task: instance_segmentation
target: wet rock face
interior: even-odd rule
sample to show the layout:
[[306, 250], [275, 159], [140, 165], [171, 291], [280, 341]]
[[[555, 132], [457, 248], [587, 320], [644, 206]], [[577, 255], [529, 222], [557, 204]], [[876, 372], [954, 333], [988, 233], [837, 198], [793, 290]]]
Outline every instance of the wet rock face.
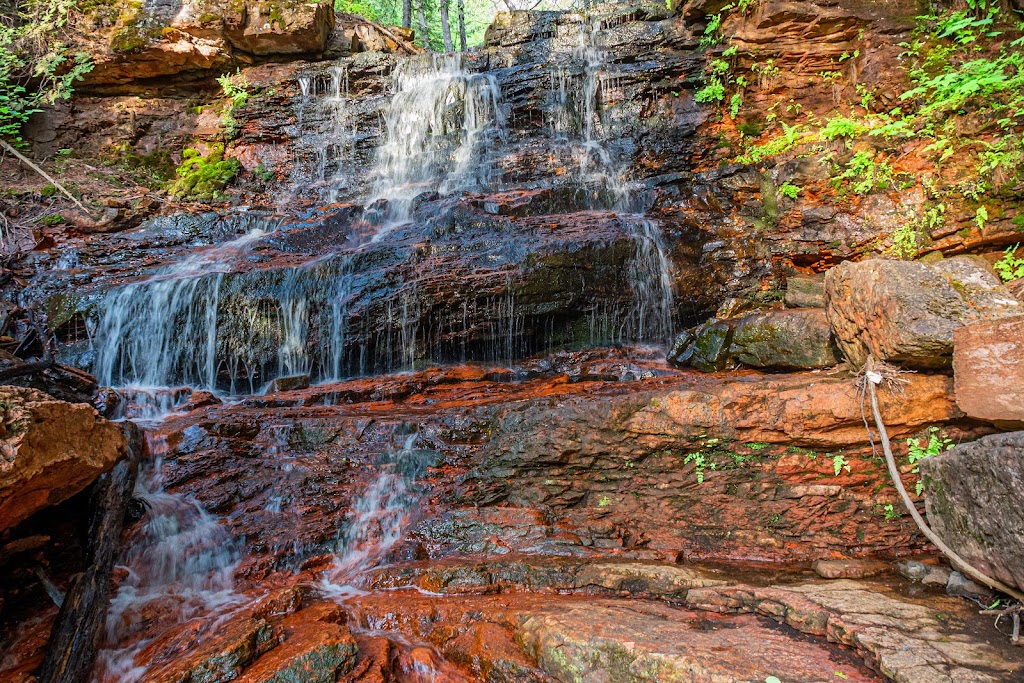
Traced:
[[[524, 369], [464, 368], [321, 386], [206, 408], [173, 420], [165, 427], [170, 450], [164, 458], [170, 491], [189, 491], [211, 512], [223, 518], [230, 535], [247, 546], [240, 575], [253, 582], [278, 570], [292, 570], [338, 550], [338, 529], [345, 528], [364, 491], [392, 469], [396, 458], [427, 464], [404, 486], [419, 499], [406, 522], [407, 536], [387, 557], [418, 559], [521, 552], [580, 557], [608, 554], [643, 559], [689, 558], [808, 561], [831, 555], [883, 554], [914, 545], [911, 525], [887, 521], [877, 512], [886, 468], [867, 449], [856, 382], [808, 376], [786, 377], [742, 376], [731, 381], [690, 374], [671, 377], [671, 370], [624, 359], [606, 359], [565, 371], [549, 362], [538, 379], [522, 382]], [[914, 376], [903, 397], [882, 394], [882, 410], [894, 437], [906, 437], [929, 425], [956, 419], [950, 379]]]
[[737, 318], [715, 320], [677, 338], [674, 349], [669, 355], [669, 361], [682, 367], [690, 366], [702, 371], [723, 370], [740, 365], [761, 369], [800, 370], [831, 367], [838, 363], [837, 352], [829, 323], [823, 309], [797, 309], [765, 311]]
[[954, 332], [964, 324], [1019, 315], [1024, 309], [989, 270], [968, 258], [956, 258], [931, 266], [917, 262], [874, 260], [857, 263], [845, 262], [826, 274], [826, 293], [828, 317], [843, 353], [854, 366], [862, 367], [869, 354], [880, 360], [922, 369], [948, 368], [952, 362]]
[[0, 386], [0, 404], [3, 410], [3, 420], [0, 426], [0, 532], [13, 527], [40, 509], [60, 503], [83, 490], [127, 453], [127, 443], [124, 435], [118, 426], [101, 418], [89, 404], [64, 403], [34, 389]]
[[1015, 432], [985, 437], [975, 442], [961, 445], [945, 453], [927, 458], [921, 462], [921, 470], [927, 493], [926, 499], [929, 522], [938, 535], [967, 561], [984, 573], [1017, 588], [1024, 588], [1024, 520], [1019, 502], [1021, 488], [1024, 484], [1024, 433]]
[[[658, 681], [713, 680], [725, 683], [762, 680], [781, 672], [792, 681], [825, 681], [840, 672], [845, 680], [868, 681], [875, 679], [848, 663], [830, 660], [819, 652], [802, 651], [778, 632], [759, 626], [754, 616], [729, 617], [685, 612], [654, 604], [635, 603], [627, 607], [607, 601], [595, 601], [587, 605], [561, 606], [528, 614], [520, 630], [524, 645], [536, 656], [541, 667], [561, 682], [583, 683], [599, 676], [610, 683], [644, 683]], [[756, 662], [744, 653], [753, 651], [759, 654]]]

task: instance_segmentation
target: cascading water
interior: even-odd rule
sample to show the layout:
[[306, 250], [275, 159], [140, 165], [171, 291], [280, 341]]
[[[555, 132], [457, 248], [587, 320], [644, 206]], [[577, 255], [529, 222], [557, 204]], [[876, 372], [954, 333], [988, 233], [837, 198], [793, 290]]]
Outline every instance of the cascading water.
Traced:
[[[328, 202], [336, 202], [343, 191], [350, 189], [353, 179], [348, 171], [353, 157], [357, 133], [356, 123], [350, 107], [348, 67], [343, 64], [335, 64], [321, 77], [303, 76], [299, 78], [300, 94], [296, 109], [302, 144], [310, 148], [314, 161], [313, 169], [296, 168], [295, 186], [311, 186], [321, 199]], [[313, 182], [307, 183], [307, 177]]]
[[131, 639], [158, 614], [162, 628], [168, 628], [197, 616], [208, 617], [226, 612], [242, 603], [243, 597], [234, 591], [233, 577], [241, 552], [220, 522], [208, 513], [194, 499], [164, 490], [162, 458], [168, 446], [164, 440], [147, 434], [151, 462], [140, 473], [133, 496], [147, 509], [141, 528], [132, 540], [120, 562], [126, 574], [111, 602], [107, 615], [104, 647], [99, 659], [99, 680], [120, 683], [136, 683], [146, 680], [146, 668], [134, 665], [134, 657], [148, 642]]
[[616, 121], [611, 110], [612, 103], [622, 98], [621, 79], [609, 61], [605, 27], [600, 20], [593, 20], [580, 31], [578, 44], [572, 51], [573, 60], [582, 64], [582, 73], [574, 77], [562, 63], [553, 69], [551, 77], [552, 96], [549, 123], [556, 137], [568, 146], [576, 163], [576, 180], [582, 187], [583, 206], [596, 208], [609, 205], [616, 211], [636, 246], [636, 252], [627, 272], [627, 279], [634, 296], [634, 304], [621, 320], [614, 311], [592, 325], [591, 338], [605, 338], [620, 341], [644, 341], [667, 342], [673, 331], [673, 293], [670, 261], [660, 225], [642, 215], [643, 197], [636, 186], [625, 179], [625, 164], [615, 146]]
[[[150, 388], [181, 386], [236, 393], [253, 393], [276, 377], [308, 373], [315, 381], [342, 378], [346, 373], [383, 371], [412, 367], [425, 351], [437, 360], [468, 358], [503, 361], [537, 350], [541, 334], [527, 329], [509, 279], [508, 292], [462, 303], [463, 309], [489, 321], [483, 325], [447, 314], [431, 319], [433, 312], [421, 306], [417, 277], [407, 278], [369, 320], [364, 314], [350, 320], [349, 299], [358, 295], [358, 255], [410, 219], [415, 198], [425, 192], [453, 193], [493, 188], [498, 181], [495, 149], [506, 136], [506, 113], [495, 74], [473, 72], [465, 55], [431, 55], [402, 61], [393, 73], [392, 93], [383, 110], [384, 136], [368, 178], [370, 188], [363, 219], [354, 229], [365, 241], [301, 266], [239, 273], [260, 231], [196, 255], [141, 282], [111, 291], [97, 307], [99, 323], [94, 337], [95, 371], [102, 384]], [[582, 209], [613, 209], [637, 250], [625, 273], [634, 301], [629, 306], [594, 304], [598, 322], [591, 326], [589, 342], [667, 341], [671, 332], [672, 291], [667, 252], [657, 224], [642, 216], [643, 194], [625, 180], [625, 158], [617, 139], [621, 79], [613, 69], [600, 21], [584, 25], [570, 58], [582, 68], [575, 75], [563, 67], [553, 68], [552, 128], [573, 154]], [[341, 63], [319, 77], [304, 77], [299, 113], [309, 110], [329, 123], [313, 144], [319, 149], [315, 173], [334, 189], [356, 133], [347, 98], [347, 71]], [[447, 346], [447, 339], [463, 339], [472, 326], [491, 341], [474, 348]], [[164, 401], [170, 395], [150, 392]], [[349, 337], [362, 340], [356, 348]]]
[[425, 192], [438, 191], [443, 194], [487, 188], [494, 181], [494, 169], [488, 153], [494, 142], [505, 135], [505, 115], [497, 82], [493, 75], [474, 73], [468, 70], [465, 57], [460, 54], [446, 54], [407, 60], [397, 68], [393, 78], [394, 93], [384, 115], [386, 140], [378, 151], [371, 177], [372, 188], [369, 206], [380, 200], [387, 200], [387, 210], [377, 221], [386, 229], [390, 224], [405, 222], [410, 218], [414, 198]]
[[379, 466], [378, 476], [352, 507], [352, 513], [341, 532], [337, 545], [333, 566], [325, 575], [320, 585], [321, 593], [340, 600], [359, 591], [352, 584], [358, 575], [386, 556], [399, 540], [412, 519], [415, 506], [421, 495], [417, 482], [437, 456], [432, 450], [415, 448], [417, 433], [407, 435], [401, 446], [393, 449]]

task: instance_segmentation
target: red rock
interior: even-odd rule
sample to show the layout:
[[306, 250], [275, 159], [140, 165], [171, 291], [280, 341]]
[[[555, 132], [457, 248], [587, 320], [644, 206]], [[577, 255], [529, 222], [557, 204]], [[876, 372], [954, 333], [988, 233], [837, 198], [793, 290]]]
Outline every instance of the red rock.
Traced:
[[339, 675], [347, 672], [355, 666], [356, 643], [345, 623], [345, 614], [338, 605], [330, 603], [311, 606], [287, 617], [281, 623], [283, 642], [258, 660], [238, 679], [238, 683], [270, 683], [276, 681], [303, 681], [307, 683], [333, 683]]
[[812, 567], [816, 574], [827, 579], [859, 579], [878, 575], [886, 571], [887, 565], [881, 562], [857, 560], [817, 560]]
[[872, 260], [857, 263], [845, 262], [827, 273], [825, 282], [828, 318], [840, 347], [849, 361], [856, 367], [862, 367], [869, 354], [877, 359], [920, 369], [946, 368], [951, 364], [954, 331], [966, 324], [1021, 315], [1024, 308], [999, 282], [989, 267], [970, 257], [959, 257], [930, 266], [920, 262]]
[[74, 404], [56, 400], [44, 393], [33, 389], [0, 386], [0, 406], [3, 410], [0, 432], [0, 531], [14, 526], [38, 510], [64, 501], [83, 490], [127, 453], [127, 442], [119, 426], [100, 417], [96, 410], [87, 404]]
[[1024, 425], [1024, 316], [1013, 318], [964, 326], [957, 330], [954, 336], [954, 354], [953, 358], [956, 402], [959, 408], [970, 417], [1009, 426]]

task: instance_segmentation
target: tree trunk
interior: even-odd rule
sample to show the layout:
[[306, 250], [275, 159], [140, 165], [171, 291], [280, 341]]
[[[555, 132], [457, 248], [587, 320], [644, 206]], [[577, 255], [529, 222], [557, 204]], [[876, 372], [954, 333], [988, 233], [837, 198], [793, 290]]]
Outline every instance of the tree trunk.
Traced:
[[74, 579], [64, 599], [48, 643], [44, 659], [36, 680], [40, 683], [86, 683], [90, 680], [111, 596], [112, 572], [118, 553], [123, 523], [132, 494], [143, 448], [141, 430], [129, 421], [125, 426], [129, 453], [111, 471], [101, 476], [94, 485], [91, 501], [88, 548], [85, 559], [86, 570]]
[[419, 0], [417, 10], [418, 8], [418, 18], [419, 28], [422, 38], [422, 45], [427, 51], [431, 51], [429, 32], [429, 28], [427, 22], [424, 4], [427, 0]]
[[411, 28], [412, 16], [412, 0], [403, 0], [402, 19], [402, 27], [407, 29]]
[[448, 0], [439, 0], [439, 6], [442, 29], [442, 34], [445, 52], [453, 52], [453, 47], [450, 25], [449, 10]]
[[460, 45], [460, 51], [466, 51], [467, 47], [467, 41], [465, 23], [465, 0], [457, 0], [457, 16]]

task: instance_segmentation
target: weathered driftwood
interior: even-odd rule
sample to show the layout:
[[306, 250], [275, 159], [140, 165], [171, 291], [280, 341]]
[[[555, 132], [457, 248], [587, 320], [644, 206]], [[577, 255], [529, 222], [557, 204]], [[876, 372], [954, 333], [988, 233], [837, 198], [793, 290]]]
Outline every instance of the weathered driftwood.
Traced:
[[125, 422], [129, 446], [128, 455], [97, 481], [93, 490], [85, 571], [74, 579], [67, 592], [50, 636], [44, 660], [37, 676], [38, 683], [86, 683], [90, 678], [111, 596], [112, 570], [117, 557], [123, 524], [134, 487], [143, 448], [141, 431], [133, 423]]

